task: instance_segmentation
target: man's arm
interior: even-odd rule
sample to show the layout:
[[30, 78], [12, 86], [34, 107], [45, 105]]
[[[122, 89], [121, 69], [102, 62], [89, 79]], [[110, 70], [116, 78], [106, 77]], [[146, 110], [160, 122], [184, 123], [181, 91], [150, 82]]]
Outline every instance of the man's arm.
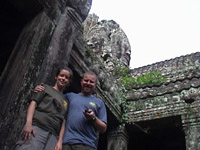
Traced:
[[95, 116], [92, 118], [92, 121], [95, 127], [100, 133], [104, 133], [105, 132], [107, 128], [107, 124], [102, 121]]
[[43, 84], [39, 84], [41, 85], [37, 85], [34, 90], [34, 92], [41, 92], [45, 90], [45, 86], [44, 88]]
[[32, 125], [33, 115], [35, 111], [36, 105], [37, 105], [35, 101], [31, 101], [27, 111], [26, 124], [24, 126], [22, 133], [22, 138], [26, 141], [31, 139], [31, 135], [32, 133], [34, 137], [35, 135], [35, 131], [33, 129]]

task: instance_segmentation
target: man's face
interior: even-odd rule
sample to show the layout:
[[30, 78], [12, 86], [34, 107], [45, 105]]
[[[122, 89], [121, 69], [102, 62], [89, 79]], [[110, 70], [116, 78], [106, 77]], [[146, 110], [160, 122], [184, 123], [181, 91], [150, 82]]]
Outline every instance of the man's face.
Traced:
[[81, 88], [81, 93], [86, 96], [88, 96], [92, 94], [93, 90], [96, 86], [96, 76], [88, 74], [85, 74], [83, 77], [82, 81], [81, 79], [81, 86], [82, 90]]

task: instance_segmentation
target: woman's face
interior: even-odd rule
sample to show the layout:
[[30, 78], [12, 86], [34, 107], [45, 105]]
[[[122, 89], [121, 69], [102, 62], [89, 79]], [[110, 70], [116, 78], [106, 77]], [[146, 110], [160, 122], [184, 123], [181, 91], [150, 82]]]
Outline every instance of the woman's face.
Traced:
[[64, 87], [69, 84], [70, 80], [70, 72], [66, 70], [62, 69], [64, 70], [61, 70], [59, 74], [55, 77], [57, 86], [62, 88], [63, 87]]

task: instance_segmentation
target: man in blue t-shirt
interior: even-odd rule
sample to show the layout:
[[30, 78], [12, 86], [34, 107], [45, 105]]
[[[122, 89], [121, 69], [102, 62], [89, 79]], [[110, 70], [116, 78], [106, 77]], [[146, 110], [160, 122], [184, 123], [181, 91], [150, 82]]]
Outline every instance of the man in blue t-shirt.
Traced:
[[94, 88], [96, 87], [97, 79], [96, 75], [92, 72], [86, 72], [83, 76], [82, 80], [81, 81], [81, 93], [78, 94], [74, 93], [69, 93], [65, 94], [66, 97], [69, 101], [68, 106], [68, 115], [66, 125], [66, 129], [63, 140], [63, 150], [93, 150], [97, 149], [98, 143], [98, 135], [99, 133], [103, 133], [106, 131], [107, 125], [107, 115], [105, 106], [103, 102], [99, 99], [92, 95]]

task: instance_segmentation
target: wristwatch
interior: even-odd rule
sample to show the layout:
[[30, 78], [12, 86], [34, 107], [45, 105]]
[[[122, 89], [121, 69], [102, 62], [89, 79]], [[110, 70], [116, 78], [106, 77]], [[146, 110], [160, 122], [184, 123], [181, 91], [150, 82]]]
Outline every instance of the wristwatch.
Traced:
[[91, 118], [92, 122], [95, 122], [96, 120], [96, 116], [94, 116]]

